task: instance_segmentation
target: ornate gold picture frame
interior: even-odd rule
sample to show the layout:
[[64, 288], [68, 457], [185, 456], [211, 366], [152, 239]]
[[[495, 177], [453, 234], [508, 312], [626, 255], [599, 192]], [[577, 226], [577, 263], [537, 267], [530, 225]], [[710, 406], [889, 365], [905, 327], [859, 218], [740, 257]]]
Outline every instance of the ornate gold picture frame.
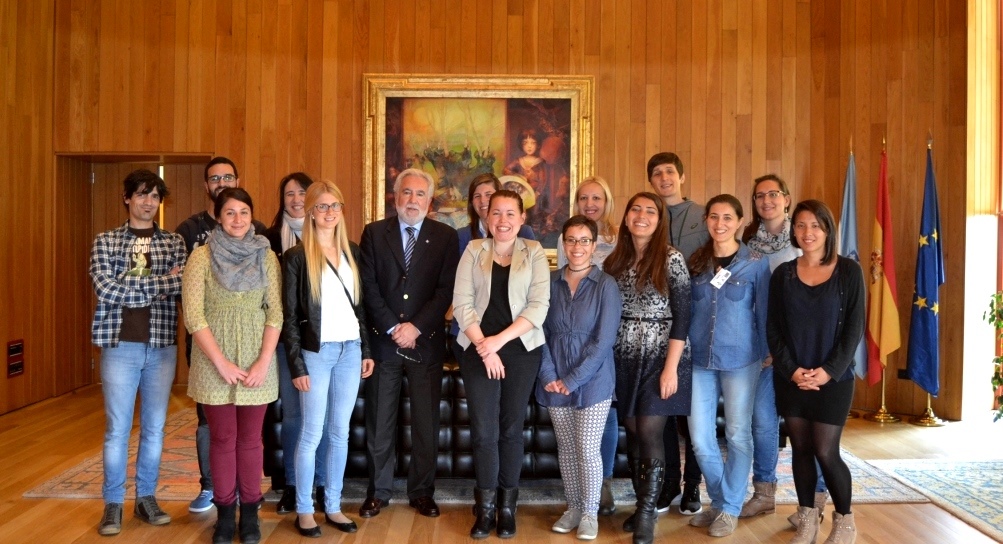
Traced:
[[522, 193], [529, 224], [554, 261], [560, 226], [573, 210], [571, 200], [579, 180], [592, 173], [594, 101], [594, 79], [589, 76], [494, 76], [399, 74], [364, 74], [364, 220], [368, 223], [394, 213], [392, 185], [397, 174], [405, 168], [422, 168], [438, 182], [429, 215], [456, 228], [470, 227], [466, 207], [468, 182], [476, 175], [489, 171], [500, 177], [507, 174], [520, 175], [525, 182], [507, 184]]

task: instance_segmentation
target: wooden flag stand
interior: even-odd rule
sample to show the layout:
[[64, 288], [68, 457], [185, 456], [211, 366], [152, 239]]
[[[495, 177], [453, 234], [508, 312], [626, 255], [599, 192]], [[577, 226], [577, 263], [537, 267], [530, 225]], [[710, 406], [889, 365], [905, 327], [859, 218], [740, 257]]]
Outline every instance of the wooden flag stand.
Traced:
[[891, 414], [886, 407], [886, 369], [882, 368], [882, 372], [881, 405], [880, 409], [876, 412], [864, 416], [864, 419], [872, 422], [881, 423], [892, 423], [901, 422], [900, 418]]
[[927, 405], [926, 410], [922, 416], [912, 418], [909, 422], [914, 425], [925, 427], [940, 427], [945, 425], [945, 422], [936, 416], [932, 410], [931, 401], [932, 396], [928, 393], [927, 398]]

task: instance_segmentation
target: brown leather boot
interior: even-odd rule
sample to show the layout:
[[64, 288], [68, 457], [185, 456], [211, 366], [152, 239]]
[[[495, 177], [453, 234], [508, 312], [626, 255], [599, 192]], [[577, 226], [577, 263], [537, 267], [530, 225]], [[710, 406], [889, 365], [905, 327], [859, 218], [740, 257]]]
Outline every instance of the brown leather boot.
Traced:
[[776, 482], [754, 482], [754, 494], [752, 498], [744, 504], [739, 516], [741, 518], [751, 517], [762, 514], [771, 514], [775, 513], [775, 500]]
[[[822, 492], [816, 492], [814, 496], [814, 507], [818, 510], [819, 522], [820, 526], [824, 518], [824, 511], [828, 498], [828, 493], [824, 491]], [[793, 529], [797, 529], [799, 524], [798, 513], [796, 512], [790, 515], [787, 519]]]
[[857, 534], [853, 513], [842, 515], [838, 513], [833, 513], [833, 525], [830, 534], [823, 544], [854, 544]]
[[789, 544], [815, 544], [816, 542], [819, 530], [819, 519], [817, 509], [813, 507], [809, 507], [799, 506], [797, 512], [799, 523], [796, 535], [789, 542]]

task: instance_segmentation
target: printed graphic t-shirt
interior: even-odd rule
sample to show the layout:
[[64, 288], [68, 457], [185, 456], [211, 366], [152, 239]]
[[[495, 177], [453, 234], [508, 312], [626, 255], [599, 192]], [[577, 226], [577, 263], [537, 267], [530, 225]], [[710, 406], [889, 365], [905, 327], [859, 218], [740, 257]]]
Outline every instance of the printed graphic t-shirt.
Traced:
[[[127, 259], [130, 267], [126, 274], [137, 276], [150, 276], [152, 272], [150, 249], [154, 228], [136, 229], [130, 227], [130, 231], [135, 237], [131, 246], [127, 248]], [[119, 337], [120, 341], [144, 343], [148, 343], [150, 339], [150, 325], [151, 313], [150, 306], [139, 308], [122, 308], [122, 323]]]

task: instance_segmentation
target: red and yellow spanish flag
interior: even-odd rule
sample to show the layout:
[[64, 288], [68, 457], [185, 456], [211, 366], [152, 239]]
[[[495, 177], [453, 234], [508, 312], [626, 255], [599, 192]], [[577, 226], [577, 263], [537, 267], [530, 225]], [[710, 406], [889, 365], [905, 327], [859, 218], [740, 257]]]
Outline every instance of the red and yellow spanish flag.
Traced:
[[892, 227], [887, 181], [887, 153], [882, 150], [877, 193], [876, 218], [873, 229], [868, 294], [867, 344], [868, 354], [868, 384], [873, 385], [882, 380], [882, 372], [887, 363], [888, 355], [897, 350], [901, 344], [894, 262]]

